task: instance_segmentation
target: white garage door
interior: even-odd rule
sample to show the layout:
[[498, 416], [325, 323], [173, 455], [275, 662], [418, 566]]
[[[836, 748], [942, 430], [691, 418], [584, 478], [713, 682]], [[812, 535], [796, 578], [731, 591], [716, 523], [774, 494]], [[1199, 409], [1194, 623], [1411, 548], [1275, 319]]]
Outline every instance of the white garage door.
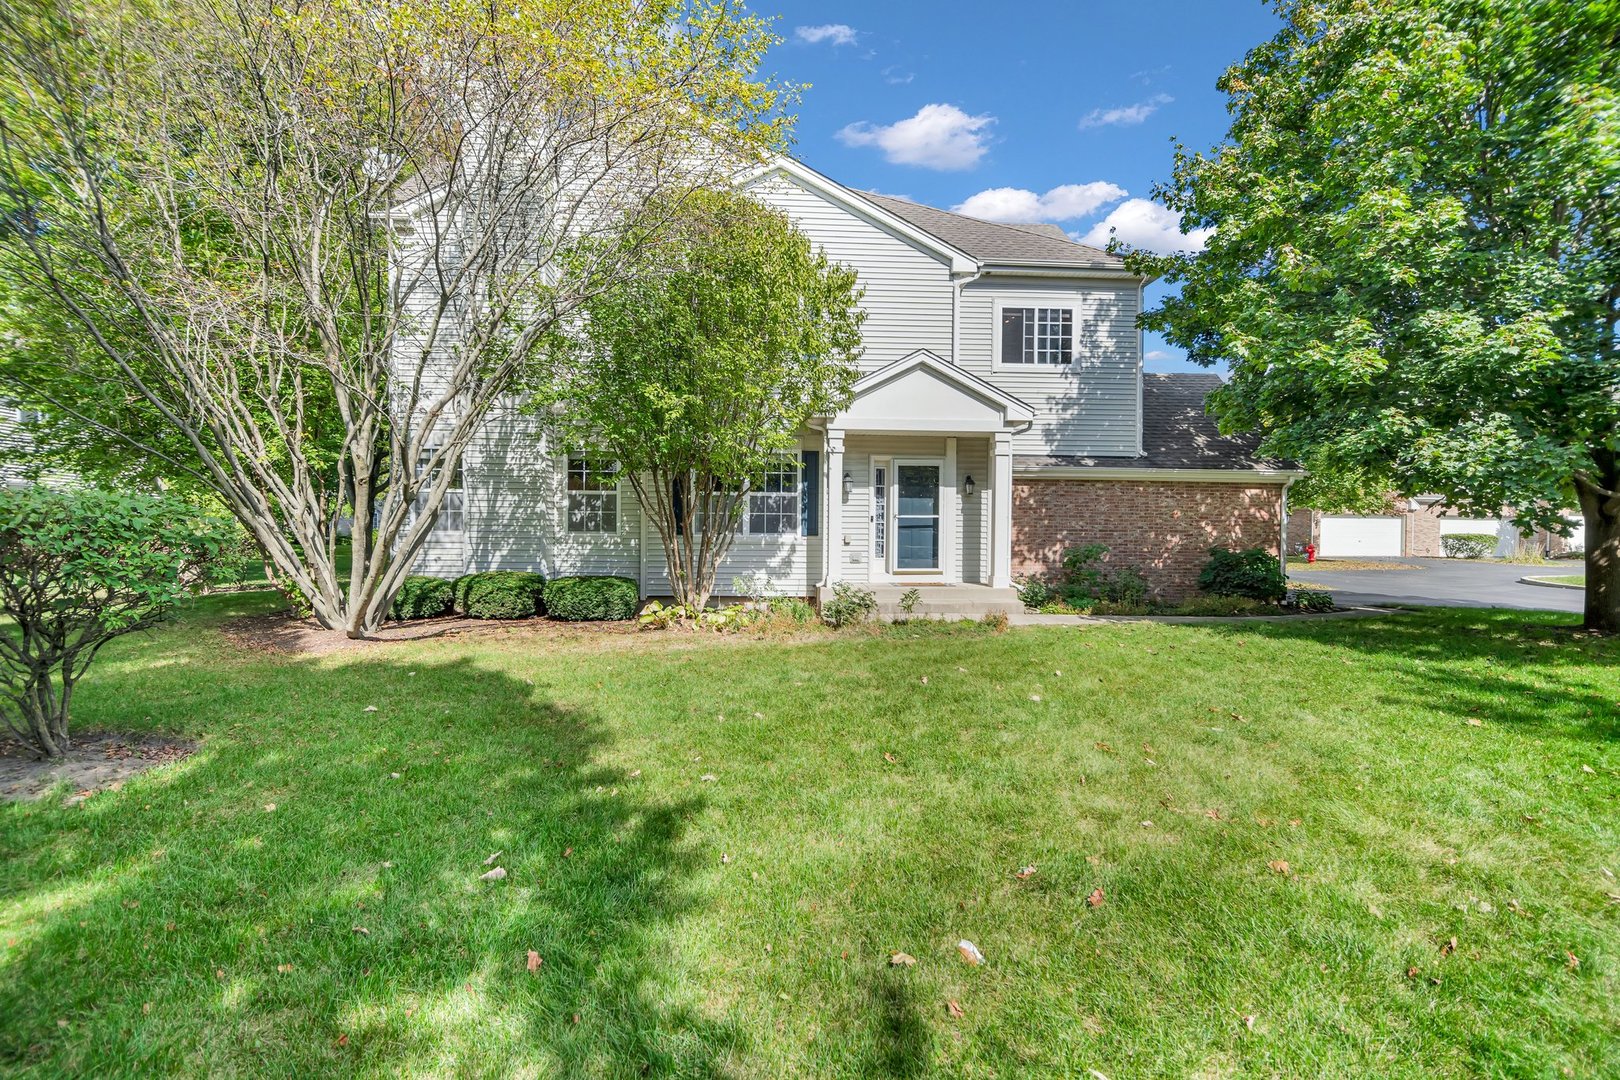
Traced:
[[1355, 516], [1326, 516], [1321, 519], [1319, 557], [1371, 557], [1386, 556], [1397, 557], [1403, 555], [1403, 519], [1399, 517]]
[[1439, 519], [1439, 530], [1441, 535], [1462, 534], [1479, 534], [1498, 535], [1502, 528], [1502, 519], [1480, 519], [1445, 517]]

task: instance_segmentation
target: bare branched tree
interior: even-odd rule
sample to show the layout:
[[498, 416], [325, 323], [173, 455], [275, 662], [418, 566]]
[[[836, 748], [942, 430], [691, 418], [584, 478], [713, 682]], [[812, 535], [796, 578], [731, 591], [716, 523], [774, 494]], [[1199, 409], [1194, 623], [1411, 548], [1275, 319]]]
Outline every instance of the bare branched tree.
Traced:
[[[160, 8], [82, 0], [29, 0], [0, 7], [0, 220], [14, 257], [4, 262], [81, 326], [106, 364], [172, 436], [162, 451], [209, 486], [253, 535], [288, 591], [303, 597], [321, 625], [361, 637], [377, 627], [434, 524], [465, 447], [544, 342], [589, 299], [620, 280], [631, 263], [595, 238], [636, 230], [656, 244], [662, 218], [689, 192], [782, 142], [781, 89], [751, 78], [771, 37], [761, 22], [724, 4], [674, 0], [520, 0], [499, 6], [476, 0], [305, 0], [187, 0]], [[353, 563], [345, 581], [338, 574], [339, 519], [352, 521]]]

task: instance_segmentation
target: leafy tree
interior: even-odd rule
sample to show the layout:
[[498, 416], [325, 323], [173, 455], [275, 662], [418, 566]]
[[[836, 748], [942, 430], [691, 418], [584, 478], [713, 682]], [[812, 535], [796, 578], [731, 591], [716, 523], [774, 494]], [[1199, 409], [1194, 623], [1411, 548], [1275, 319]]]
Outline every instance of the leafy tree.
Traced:
[[[321, 624], [361, 637], [379, 625], [434, 524], [465, 447], [556, 326], [626, 270], [592, 239], [633, 227], [650, 243], [671, 203], [659, 196], [686, 189], [782, 143], [781, 88], [752, 76], [772, 37], [761, 20], [707, 0], [521, 0], [497, 6], [478, 0], [173, 1], [18, 0], [0, 6], [0, 233], [11, 257], [0, 260], [19, 285], [49, 299], [94, 360], [69, 369], [36, 349], [26, 388], [68, 416], [195, 473], [249, 530], [286, 586], [304, 598]], [[352, 570], [338, 576], [339, 518], [353, 520]]]
[[1204, 363], [1228, 362], [1232, 379], [1212, 397], [1225, 428], [1263, 430], [1269, 452], [1302, 460], [1338, 489], [1434, 491], [1456, 506], [1492, 514], [1504, 503], [1516, 506], [1520, 524], [1565, 528], [1559, 510], [1578, 500], [1586, 521], [1587, 627], [1620, 632], [1620, 51], [1620, 5], [1611, 0], [1286, 0], [1278, 5], [1286, 27], [1221, 77], [1233, 118], [1226, 142], [1207, 153], [1178, 152], [1173, 181], [1159, 192], [1188, 229], [1214, 227], [1206, 249], [1193, 256], [1132, 255], [1135, 268], [1181, 284], [1180, 292], [1143, 319]]
[[738, 530], [746, 498], [771, 463], [796, 450], [805, 421], [847, 405], [857, 370], [863, 315], [855, 271], [832, 263], [785, 217], [736, 192], [711, 190], [694, 193], [676, 210], [668, 240], [656, 247], [633, 231], [621, 239], [624, 250], [644, 252], [635, 272], [586, 303], [580, 332], [560, 337], [553, 378], [534, 404], [555, 440], [611, 459], [627, 478], [663, 545], [673, 594], [681, 604], [702, 607], [714, 590], [717, 570]]
[[177, 500], [86, 489], [62, 492], [37, 487], [0, 489], [0, 610], [12, 623], [0, 626], [0, 713], [10, 728], [46, 757], [61, 756], [70, 746], [68, 723], [73, 689], [101, 648], [116, 637], [152, 627], [165, 619], [178, 601], [217, 572], [227, 569], [237, 547], [237, 533], [227, 520], [200, 518], [193, 507]]

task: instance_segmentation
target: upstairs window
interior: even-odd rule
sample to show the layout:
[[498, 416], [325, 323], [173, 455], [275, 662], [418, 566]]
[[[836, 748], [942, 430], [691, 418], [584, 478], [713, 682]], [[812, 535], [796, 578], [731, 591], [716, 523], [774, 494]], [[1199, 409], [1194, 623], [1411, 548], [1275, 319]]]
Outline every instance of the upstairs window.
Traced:
[[[465, 491], [461, 466], [458, 462], [450, 483], [440, 504], [438, 516], [432, 529], [436, 532], [462, 532], [465, 525]], [[424, 511], [430, 490], [437, 482], [442, 472], [443, 464], [430, 468], [431, 459], [439, 452], [439, 447], [428, 447], [419, 452], [415, 471], [419, 481], [419, 487], [414, 509], [418, 516]]]
[[758, 487], [750, 491], [744, 519], [746, 533], [750, 535], [769, 535], [798, 534], [801, 524], [801, 499], [800, 460], [783, 456], [769, 465]]
[[572, 533], [613, 533], [617, 532], [619, 515], [618, 464], [613, 460], [572, 454], [567, 460], [566, 486], [567, 490], [567, 532]]
[[1073, 308], [1016, 307], [1005, 307], [1000, 310], [1001, 328], [1000, 365], [1065, 365], [1070, 363], [1073, 353]]

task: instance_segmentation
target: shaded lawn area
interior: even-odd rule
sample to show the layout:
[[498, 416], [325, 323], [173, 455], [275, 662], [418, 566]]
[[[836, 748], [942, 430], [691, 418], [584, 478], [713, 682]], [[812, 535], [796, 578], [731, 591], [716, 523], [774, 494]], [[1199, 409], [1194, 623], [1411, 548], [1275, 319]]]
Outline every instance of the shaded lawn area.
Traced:
[[[239, 652], [214, 629], [225, 614], [266, 610], [263, 595], [209, 600], [181, 626], [112, 648], [76, 698], [79, 725], [201, 736], [196, 756], [65, 810], [60, 799], [0, 807], [0, 1068], [24, 1074], [214, 1073], [655, 1076], [1165, 1074], [1441, 1076], [1620, 1072], [1620, 882], [1620, 643], [1571, 634], [1558, 616], [1455, 609], [1387, 619], [1197, 626], [1138, 624], [1008, 631], [913, 626], [792, 642], [653, 636], [542, 640], [525, 632], [370, 647], [313, 659]], [[954, 950], [962, 937], [978, 943], [988, 963], [970, 969]], [[507, 880], [478, 881], [494, 851]]]

